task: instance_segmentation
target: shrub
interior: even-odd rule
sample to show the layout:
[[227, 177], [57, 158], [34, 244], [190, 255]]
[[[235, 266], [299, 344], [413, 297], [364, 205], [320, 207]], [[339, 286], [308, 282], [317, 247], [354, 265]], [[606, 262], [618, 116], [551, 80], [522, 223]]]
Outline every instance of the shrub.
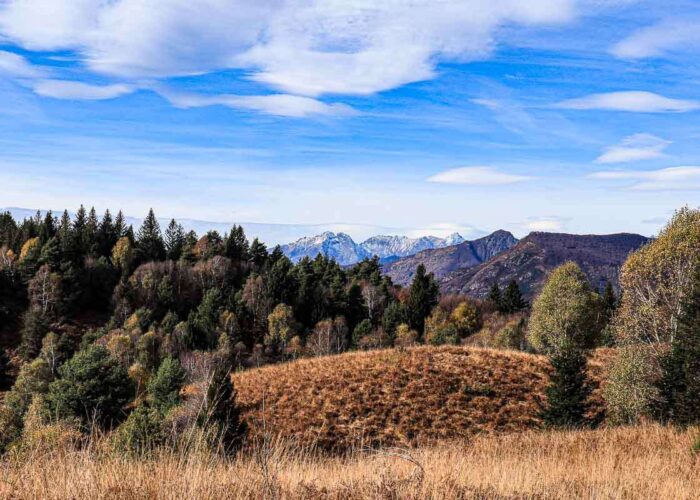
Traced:
[[139, 453], [146, 453], [163, 443], [166, 437], [162, 423], [163, 421], [163, 416], [157, 409], [153, 408], [146, 404], [142, 404], [132, 411], [126, 421], [119, 427], [115, 437], [117, 447], [123, 450]]
[[86, 425], [93, 421], [106, 428], [124, 417], [123, 407], [134, 395], [134, 387], [125, 368], [112, 358], [104, 347], [93, 345], [79, 352], [59, 369], [60, 378], [49, 385], [48, 401], [52, 411], [61, 418], [77, 417]]
[[178, 360], [169, 357], [164, 359], [155, 375], [151, 378], [148, 384], [148, 391], [153, 405], [164, 413], [181, 402], [179, 392], [186, 379], [186, 373]]
[[370, 335], [372, 332], [372, 324], [369, 319], [365, 319], [358, 323], [353, 331], [352, 338], [353, 346], [356, 347], [361, 343], [361, 339], [366, 336]]
[[395, 335], [394, 344], [397, 347], [401, 347], [403, 348], [412, 346], [416, 344], [418, 339], [418, 333], [416, 330], [412, 330], [407, 324], [404, 323], [397, 326]]
[[427, 343], [433, 345], [456, 344], [459, 340], [459, 333], [457, 328], [449, 319], [447, 315], [441, 308], [437, 307], [425, 322], [425, 339]]
[[607, 405], [607, 415], [610, 422], [614, 424], [629, 424], [638, 422], [641, 418], [650, 415], [652, 405], [659, 399], [659, 392], [656, 386], [656, 382], [659, 377], [659, 368], [658, 361], [649, 347], [636, 344], [621, 348], [611, 366], [607, 383], [604, 389], [604, 395]]
[[451, 313], [450, 318], [457, 329], [460, 336], [465, 337], [474, 333], [480, 329], [482, 325], [481, 315], [480, 311], [476, 305], [470, 302], [462, 302]]

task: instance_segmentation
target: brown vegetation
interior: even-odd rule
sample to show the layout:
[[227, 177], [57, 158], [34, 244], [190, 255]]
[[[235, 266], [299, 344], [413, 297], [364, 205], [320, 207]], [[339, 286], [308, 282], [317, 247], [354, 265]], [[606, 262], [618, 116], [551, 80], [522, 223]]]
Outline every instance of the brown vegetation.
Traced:
[[[260, 439], [264, 428], [271, 429], [279, 437], [297, 442], [301, 446], [311, 446], [329, 450], [345, 450], [359, 446], [423, 445], [450, 438], [462, 438], [479, 433], [519, 431], [538, 427], [549, 365], [544, 357], [511, 351], [446, 346], [348, 353], [344, 355], [302, 360], [250, 370], [236, 374], [234, 380], [243, 414], [249, 424], [249, 437], [254, 441]], [[591, 362], [593, 378], [600, 381], [601, 362]], [[601, 411], [600, 393], [594, 393], [594, 413]]]
[[229, 460], [204, 454], [179, 455], [165, 452], [149, 459], [117, 455], [103, 455], [90, 449], [77, 452], [32, 453], [4, 460], [0, 497], [15, 499], [43, 498], [150, 499], [188, 498], [197, 499], [247, 499], [270, 498], [297, 499], [427, 499], [463, 498], [496, 499], [551, 499], [568, 498], [681, 500], [696, 498], [700, 487], [700, 457], [690, 451], [698, 429], [683, 431], [657, 426], [571, 432], [528, 432], [508, 435], [484, 436], [416, 450], [387, 449], [382, 452], [362, 450], [340, 457], [330, 457], [279, 444]]

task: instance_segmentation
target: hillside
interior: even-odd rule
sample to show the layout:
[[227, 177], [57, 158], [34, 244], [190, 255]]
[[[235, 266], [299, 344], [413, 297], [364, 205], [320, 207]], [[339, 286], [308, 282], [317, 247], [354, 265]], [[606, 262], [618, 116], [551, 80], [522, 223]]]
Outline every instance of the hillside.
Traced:
[[[252, 440], [259, 439], [263, 431], [263, 402], [265, 410], [264, 426], [278, 437], [295, 440], [302, 445], [315, 445], [323, 449], [344, 450], [360, 443], [367, 445], [418, 445], [442, 439], [462, 437], [482, 432], [499, 432], [529, 429], [539, 425], [540, 404], [547, 381], [548, 365], [545, 358], [523, 353], [464, 347], [418, 347], [403, 351], [391, 350], [349, 353], [337, 356], [308, 359], [241, 372], [233, 376]], [[601, 363], [592, 363], [594, 374], [599, 372]]]
[[490, 259], [515, 245], [518, 241], [510, 232], [499, 230], [485, 237], [472, 241], [466, 241], [460, 244], [436, 249], [425, 250], [414, 255], [402, 258], [384, 266], [384, 272], [391, 277], [394, 283], [405, 286], [410, 284], [416, 269], [419, 264], [425, 265], [427, 271], [434, 274], [436, 278], [440, 279], [455, 271], [474, 267]]
[[636, 250], [649, 241], [645, 236], [624, 233], [609, 235], [579, 235], [535, 232], [522, 239], [516, 245], [487, 262], [472, 268], [457, 271], [445, 277], [441, 283], [441, 290], [446, 293], [460, 293], [484, 298], [495, 281], [504, 287], [510, 280], [517, 280], [526, 298], [533, 298], [541, 288], [549, 272], [558, 266], [568, 261], [576, 262], [588, 277], [593, 287], [603, 286], [609, 280], [617, 289], [620, 268], [630, 253]]

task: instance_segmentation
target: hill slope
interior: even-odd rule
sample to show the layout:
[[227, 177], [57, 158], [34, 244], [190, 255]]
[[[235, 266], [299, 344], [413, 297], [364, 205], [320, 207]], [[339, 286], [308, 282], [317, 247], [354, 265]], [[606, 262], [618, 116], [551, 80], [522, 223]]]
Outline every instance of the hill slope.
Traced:
[[515, 245], [518, 241], [512, 234], [506, 231], [500, 230], [484, 237], [473, 241], [466, 241], [460, 244], [436, 249], [425, 250], [414, 255], [402, 258], [384, 266], [384, 272], [391, 277], [394, 283], [405, 286], [410, 284], [418, 264], [424, 264], [428, 272], [433, 273], [438, 280], [455, 271], [474, 267], [490, 259]]
[[264, 400], [266, 427], [276, 436], [331, 450], [345, 450], [357, 445], [413, 445], [485, 432], [521, 430], [538, 426], [541, 400], [547, 380], [548, 363], [543, 357], [521, 353], [462, 347], [418, 347], [403, 351], [391, 350], [349, 353], [337, 356], [308, 359], [241, 372], [233, 376], [252, 440], [262, 436]]
[[522, 239], [518, 244], [487, 262], [473, 268], [457, 271], [445, 277], [441, 283], [442, 292], [461, 293], [484, 298], [495, 281], [504, 287], [511, 279], [517, 281], [526, 297], [533, 298], [543, 285], [549, 272], [558, 266], [568, 261], [576, 262], [587, 276], [593, 287], [599, 287], [609, 281], [618, 286], [619, 269], [629, 254], [648, 242], [648, 238], [640, 235], [623, 233], [610, 235], [579, 235], [535, 232]]

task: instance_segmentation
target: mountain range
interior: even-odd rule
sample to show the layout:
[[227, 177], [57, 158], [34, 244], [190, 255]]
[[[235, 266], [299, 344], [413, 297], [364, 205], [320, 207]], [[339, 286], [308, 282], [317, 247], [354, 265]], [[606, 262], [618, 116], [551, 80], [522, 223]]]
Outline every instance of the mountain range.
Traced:
[[404, 257], [413, 255], [421, 251], [431, 249], [438, 249], [453, 246], [464, 242], [462, 236], [456, 233], [444, 238], [429, 236], [414, 238], [403, 236], [390, 236], [382, 235], [372, 237], [358, 244], [347, 234], [327, 231], [319, 235], [310, 237], [305, 237], [281, 247], [286, 256], [290, 258], [295, 263], [305, 257], [314, 258], [320, 254], [333, 259], [342, 265], [352, 265], [366, 258], [370, 258], [377, 255], [382, 263], [388, 263]]
[[510, 280], [516, 280], [526, 298], [532, 299], [540, 291], [548, 275], [553, 269], [566, 262], [572, 261], [580, 266], [593, 288], [602, 288], [609, 281], [617, 290], [619, 286], [619, 271], [629, 254], [649, 242], [649, 238], [640, 235], [624, 233], [608, 235], [580, 235], [556, 233], [533, 232], [511, 247], [491, 259], [472, 267], [459, 269], [443, 277], [440, 281], [441, 290], [446, 293], [458, 293], [485, 298], [494, 282], [504, 287]]

